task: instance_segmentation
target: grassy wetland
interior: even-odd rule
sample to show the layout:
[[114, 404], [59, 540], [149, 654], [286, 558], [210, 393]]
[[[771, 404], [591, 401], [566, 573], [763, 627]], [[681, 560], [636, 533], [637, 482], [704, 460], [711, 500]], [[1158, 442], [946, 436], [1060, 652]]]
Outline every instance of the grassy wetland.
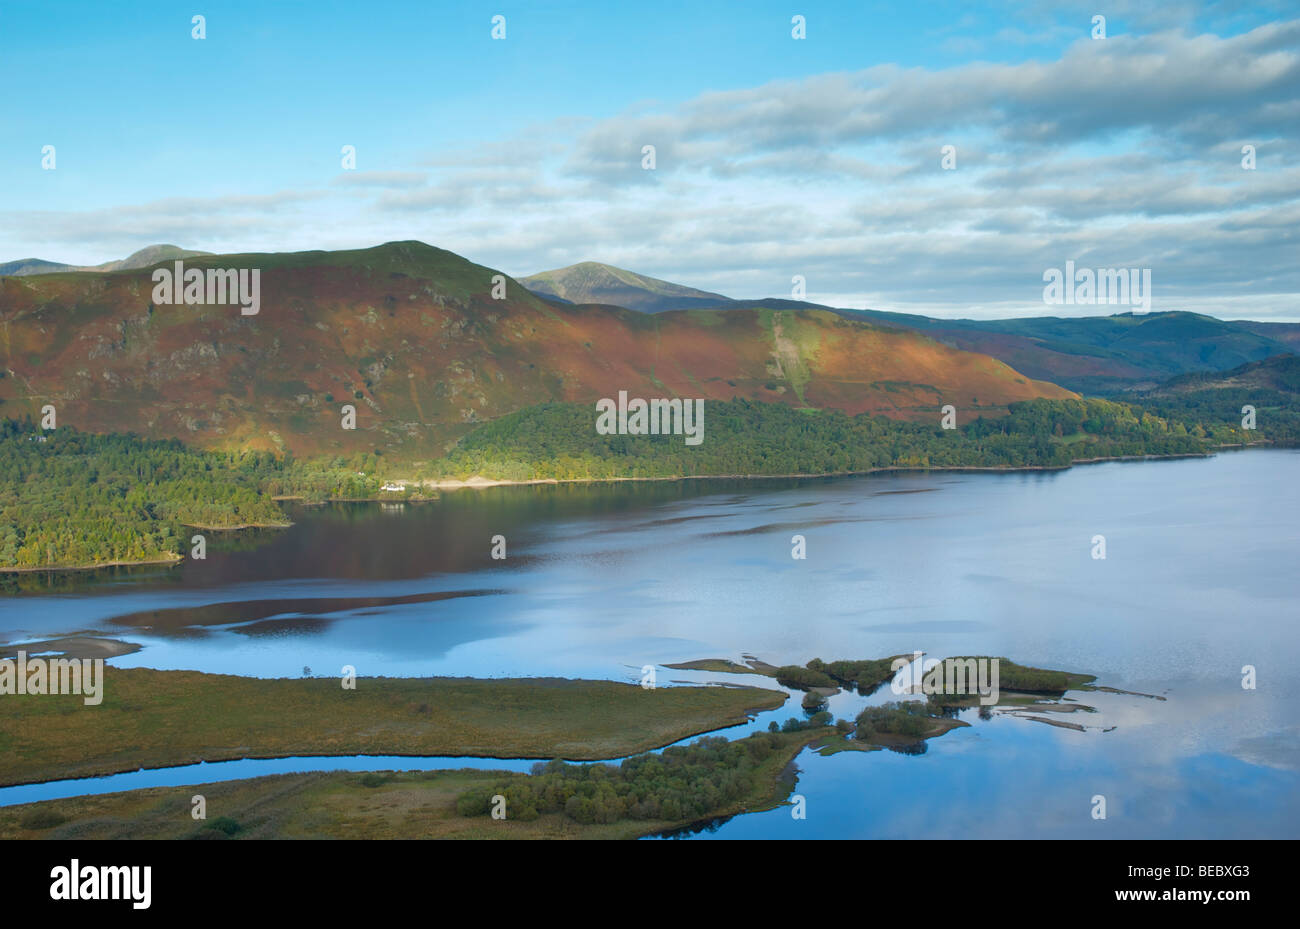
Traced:
[[663, 687], [650, 690], [624, 683], [559, 679], [358, 678], [355, 690], [343, 689], [338, 678], [264, 680], [226, 675], [107, 667], [105, 671], [103, 704], [86, 708], [77, 695], [6, 698], [0, 702], [0, 786], [237, 758], [352, 754], [592, 759], [620, 757], [745, 721], [750, 713], [782, 706], [787, 694], [771, 690], [712, 687]]
[[[969, 724], [955, 717], [967, 703], [930, 698], [867, 705], [852, 721], [832, 718], [826, 698], [845, 690], [868, 696], [894, 676], [895, 657], [859, 661], [811, 661], [804, 666], [708, 659], [667, 667], [769, 678], [805, 694], [805, 715], [734, 740], [708, 735], [682, 746], [684, 738], [746, 721], [756, 712], [781, 708], [789, 697], [782, 691], [743, 686], [678, 686], [649, 689], [615, 682], [557, 679], [361, 678], [348, 690], [336, 679], [265, 680], [191, 672], [109, 669], [103, 705], [82, 713], [72, 697], [0, 704], [0, 781], [12, 784], [223, 759], [364, 754], [554, 759], [536, 763], [529, 773], [472, 769], [424, 771], [315, 772], [58, 799], [0, 808], [0, 835], [33, 838], [632, 838], [676, 830], [782, 804], [798, 777], [795, 758], [809, 745], [821, 754], [886, 749], [919, 754], [925, 741]], [[1094, 680], [1091, 676], [1007, 663], [1007, 678], [1021, 688], [1004, 701], [1021, 711], [1045, 708], [1042, 695], [1059, 697]], [[196, 820], [189, 814], [194, 797], [201, 794], [209, 818]]]

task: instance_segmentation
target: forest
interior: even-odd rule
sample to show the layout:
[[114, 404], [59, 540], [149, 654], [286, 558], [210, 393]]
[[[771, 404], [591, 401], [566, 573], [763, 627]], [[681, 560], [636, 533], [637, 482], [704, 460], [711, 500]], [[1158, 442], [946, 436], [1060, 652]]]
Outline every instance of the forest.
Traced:
[[937, 411], [933, 424], [901, 421], [870, 414], [849, 415], [835, 410], [804, 409], [738, 399], [707, 404], [704, 443], [693, 448], [665, 436], [600, 435], [594, 430], [594, 411], [586, 405], [549, 403], [527, 408], [482, 426], [464, 437], [446, 458], [426, 464], [422, 475], [437, 478], [467, 478], [473, 475], [508, 480], [844, 473], [882, 468], [1023, 467], [1064, 467], [1076, 460], [1101, 457], [1204, 454], [1214, 446], [1269, 437], [1267, 417], [1255, 434], [1243, 432], [1238, 421], [1217, 418], [1217, 412], [1189, 422], [1184, 410], [1168, 418], [1129, 404], [1104, 400], [1035, 400], [1011, 404], [1009, 415], [995, 419], [979, 418], [953, 429], [942, 429]]
[[173, 440], [84, 433], [66, 427], [45, 432], [29, 420], [0, 420], [0, 571], [178, 560], [187, 553], [192, 530], [285, 525], [286, 518], [275, 498], [298, 497], [313, 501], [380, 498], [385, 480], [466, 479], [475, 476], [503, 480], [592, 480], [730, 475], [828, 474], [887, 468], [985, 468], [1068, 467], [1072, 461], [1121, 456], [1205, 454], [1217, 447], [1259, 441], [1293, 444], [1300, 439], [1300, 418], [1289, 395], [1250, 393], [1258, 408], [1256, 431], [1243, 431], [1237, 392], [1220, 390], [1146, 401], [1146, 406], [1106, 400], [1035, 400], [1013, 404], [1004, 418], [978, 418], [952, 429], [941, 428], [938, 415], [930, 424], [740, 400], [708, 403], [704, 443], [689, 447], [673, 436], [602, 435], [596, 431], [593, 405], [546, 403], [521, 410], [471, 430], [444, 458], [407, 462], [376, 454], [304, 460], [262, 452], [202, 451]]
[[[686, 746], [671, 746], [658, 753], [647, 753], [627, 758], [619, 764], [572, 764], [557, 760], [535, 764], [530, 775], [512, 777], [492, 787], [475, 788], [457, 797], [457, 811], [464, 816], [483, 816], [491, 813], [494, 795], [504, 797], [507, 820], [531, 821], [544, 813], [561, 813], [580, 824], [606, 824], [626, 820], [681, 822], [702, 819], [764, 791], [762, 763], [784, 744], [774, 722], [772, 731], [733, 741], [717, 736], [701, 738]], [[827, 713], [806, 721], [791, 719], [779, 731], [784, 734], [822, 728], [830, 721]]]
[[249, 526], [282, 526], [288, 523], [275, 495], [370, 497], [378, 493], [378, 478], [360, 476], [343, 461], [299, 462], [265, 453], [218, 453], [188, 449], [176, 440], [150, 440], [131, 435], [94, 435], [65, 427], [45, 432], [28, 420], [0, 420], [0, 568], [19, 569], [178, 560], [189, 548], [192, 528], [218, 529]]

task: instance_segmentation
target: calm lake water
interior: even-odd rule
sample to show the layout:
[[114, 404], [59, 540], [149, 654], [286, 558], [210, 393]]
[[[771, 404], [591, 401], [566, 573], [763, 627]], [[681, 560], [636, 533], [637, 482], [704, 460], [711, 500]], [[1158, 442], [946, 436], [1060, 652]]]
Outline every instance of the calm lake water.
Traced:
[[[926, 753], [802, 754], [796, 793], [806, 799], [806, 820], [793, 819], [789, 808], [737, 817], [694, 837], [1295, 837], [1300, 834], [1300, 495], [1296, 489], [1300, 450], [1251, 450], [1202, 459], [1097, 464], [1061, 472], [888, 474], [854, 478], [525, 487], [449, 493], [434, 503], [393, 507], [366, 504], [292, 508], [295, 527], [211, 544], [207, 561], [65, 579], [48, 588], [0, 598], [0, 641], [29, 641], [79, 631], [113, 636], [144, 646], [113, 664], [278, 677], [337, 674], [347, 664], [361, 675], [566, 676], [639, 681], [642, 667], [699, 658], [753, 656], [777, 664], [906, 653], [1002, 655], [1021, 663], [1097, 674], [1098, 684], [1167, 698], [1074, 692], [1071, 697], [1098, 710], [1061, 717], [1088, 727], [1083, 733], [1001, 714], [930, 741]], [[658, 669], [660, 682], [722, 680], [728, 676]], [[731, 736], [800, 713], [795, 700]], [[842, 693], [832, 707], [849, 717], [867, 700]], [[490, 558], [494, 535], [506, 537], [507, 559]], [[790, 558], [795, 534], [806, 537], [807, 559]], [[1242, 689], [1244, 665], [1256, 667], [1257, 689]], [[1107, 819], [1092, 819], [1095, 795], [1106, 796]], [[1095, 535], [1105, 536], [1106, 559], [1092, 558]], [[304, 759], [298, 770], [331, 767]]]

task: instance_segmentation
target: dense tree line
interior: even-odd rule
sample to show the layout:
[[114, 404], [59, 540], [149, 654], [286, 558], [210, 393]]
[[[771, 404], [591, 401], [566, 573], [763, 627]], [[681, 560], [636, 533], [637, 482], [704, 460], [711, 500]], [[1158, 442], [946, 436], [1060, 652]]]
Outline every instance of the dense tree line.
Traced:
[[880, 735], [915, 737], [921, 738], [935, 726], [933, 717], [941, 714], [922, 701], [901, 701], [866, 707], [856, 718], [854, 738], [861, 741], [872, 741]]
[[618, 765], [598, 764], [578, 765], [557, 761], [536, 764], [529, 776], [512, 778], [497, 785], [472, 789], [457, 798], [457, 809], [463, 816], [487, 816], [492, 810], [494, 795], [504, 796], [506, 819], [528, 821], [544, 813], [559, 812], [582, 824], [613, 823], [622, 820], [645, 820], [679, 822], [703, 818], [755, 793], [759, 766], [780, 744], [778, 736], [762, 733], [734, 742], [721, 737], [704, 737], [686, 746], [669, 747], [659, 754], [643, 754], [626, 759]]
[[937, 411], [933, 424], [900, 421], [868, 414], [852, 416], [833, 410], [809, 410], [740, 399], [707, 403], [704, 442], [687, 447], [680, 436], [603, 435], [596, 433], [594, 409], [586, 405], [549, 403], [529, 408], [484, 425], [465, 437], [446, 459], [428, 464], [425, 476], [466, 478], [473, 475], [510, 480], [545, 479], [594, 479], [734, 474], [821, 474], [894, 467], [1062, 467], [1084, 458], [1204, 453], [1214, 445], [1256, 438], [1242, 433], [1239, 420], [1184, 423], [1123, 403], [1101, 400], [1036, 400], [1012, 404], [1006, 417], [978, 420], [951, 430], [941, 428]]
[[1217, 444], [1231, 444], [1242, 441], [1244, 434], [1240, 428], [1243, 407], [1250, 406], [1256, 409], [1256, 430], [1247, 439], [1263, 438], [1278, 444], [1293, 445], [1300, 442], [1300, 406], [1296, 402], [1296, 394], [1274, 389], [1248, 388], [1217, 388], [1165, 397], [1153, 396], [1142, 398], [1135, 403], [1134, 409], [1149, 410], [1152, 415], [1174, 421], [1192, 424], [1188, 428], [1190, 434], [1207, 437]]
[[869, 695], [894, 676], [893, 658], [887, 658], [855, 661], [849, 660], [838, 660], [827, 663], [816, 657], [806, 665], [809, 670], [826, 674], [840, 686], [850, 691], [856, 690], [863, 695]]
[[[945, 659], [945, 662], [998, 662], [998, 686], [1000, 691], [1060, 695], [1071, 689], [1090, 683], [1096, 678], [1092, 675], [1038, 668], [1020, 665], [1005, 658], [991, 658], [987, 656], [955, 656]], [[979, 701], [978, 695], [973, 693], [948, 693], [936, 692], [928, 695], [928, 702], [940, 707], [957, 707], [973, 705]], [[945, 665], [939, 665], [932, 671], [940, 678], [945, 676]], [[968, 667], [978, 667], [977, 663]]]
[[785, 733], [791, 733], [820, 728], [831, 725], [832, 721], [832, 715], [829, 711], [823, 710], [812, 714], [806, 719], [800, 719], [793, 717], [787, 719], [784, 723], [779, 725], [774, 720], [769, 725], [769, 732], [774, 734], [778, 732]]
[[[714, 816], [736, 802], [764, 792], [759, 778], [772, 776], [761, 771], [761, 764], [783, 744], [781, 735], [823, 729], [831, 724], [831, 713], [820, 712], [805, 720], [790, 718], [782, 726], [771, 722], [769, 731], [733, 741], [717, 736], [703, 737], [686, 746], [672, 746], [659, 753], [646, 753], [623, 760], [618, 766], [600, 763], [581, 765], [556, 761], [536, 763], [528, 776], [510, 778], [492, 786], [474, 788], [457, 797], [457, 811], [464, 816], [486, 816], [492, 812], [494, 795], [504, 797], [506, 820], [532, 821], [544, 813], [560, 813], [581, 824], [607, 824], [625, 820], [684, 822]], [[842, 723], [840, 733], [848, 732], [848, 723]]]
[[810, 667], [801, 667], [794, 664], [777, 668], [773, 673], [778, 684], [795, 689], [806, 690], [813, 688], [831, 688], [838, 689], [838, 684], [832, 677], [820, 670], [814, 670]]
[[[1300, 416], [1291, 394], [1277, 391], [1220, 389], [1142, 401], [1144, 406], [1104, 400], [1036, 400], [1011, 404], [1008, 416], [941, 429], [938, 412], [929, 424], [738, 400], [707, 403], [703, 444], [688, 447], [681, 436], [602, 435], [596, 432], [593, 405], [546, 403], [494, 420], [467, 434], [446, 458], [417, 463], [393, 462], [376, 454], [304, 460], [255, 452], [215, 452], [190, 449], [175, 440], [149, 440], [130, 435], [92, 435], [65, 428], [44, 432], [27, 420], [0, 420], [0, 568], [62, 566], [157, 560], [186, 552], [189, 526], [226, 527], [283, 523], [276, 496], [299, 496], [311, 500], [376, 498], [385, 477], [597, 480], [613, 478], [844, 473], [891, 467], [1062, 467], [1086, 458], [1204, 453], [1218, 446], [1262, 439], [1282, 443], [1300, 442]], [[1248, 402], [1257, 408], [1257, 431], [1241, 429], [1241, 407]]]
[[377, 477], [361, 477], [341, 461], [300, 462], [255, 452], [220, 453], [191, 450], [175, 440], [147, 440], [131, 435], [93, 435], [65, 427], [45, 432], [26, 420], [0, 420], [0, 567], [31, 568], [165, 560], [189, 551], [190, 527], [222, 528], [248, 525], [282, 525], [287, 521], [273, 494], [296, 494], [321, 498], [332, 496], [373, 496], [379, 490]]

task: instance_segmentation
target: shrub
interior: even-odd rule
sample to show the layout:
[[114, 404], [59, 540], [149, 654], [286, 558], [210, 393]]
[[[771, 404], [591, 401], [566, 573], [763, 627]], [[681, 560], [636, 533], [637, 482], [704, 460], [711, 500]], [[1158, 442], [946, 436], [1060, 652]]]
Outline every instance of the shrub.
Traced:
[[44, 830], [60, 825], [67, 821], [66, 817], [54, 810], [44, 807], [40, 807], [27, 813], [20, 819], [19, 823], [22, 828], [32, 830]]
[[242, 825], [232, 818], [227, 816], [222, 816], [209, 822], [205, 825], [204, 829], [221, 833], [227, 836], [231, 836], [242, 830]]
[[470, 816], [485, 815], [491, 811], [491, 799], [496, 791], [485, 788], [474, 788], [458, 796], [456, 803], [457, 812], [463, 816]]
[[837, 683], [830, 676], [823, 672], [793, 665], [787, 665], [776, 669], [775, 678], [779, 684], [801, 690], [807, 690], [814, 687], [820, 687], [838, 689]]
[[858, 716], [855, 738], [861, 741], [868, 741], [875, 735], [896, 735], [912, 737], [922, 737], [933, 725], [929, 706], [919, 701], [893, 702], [865, 708]]

